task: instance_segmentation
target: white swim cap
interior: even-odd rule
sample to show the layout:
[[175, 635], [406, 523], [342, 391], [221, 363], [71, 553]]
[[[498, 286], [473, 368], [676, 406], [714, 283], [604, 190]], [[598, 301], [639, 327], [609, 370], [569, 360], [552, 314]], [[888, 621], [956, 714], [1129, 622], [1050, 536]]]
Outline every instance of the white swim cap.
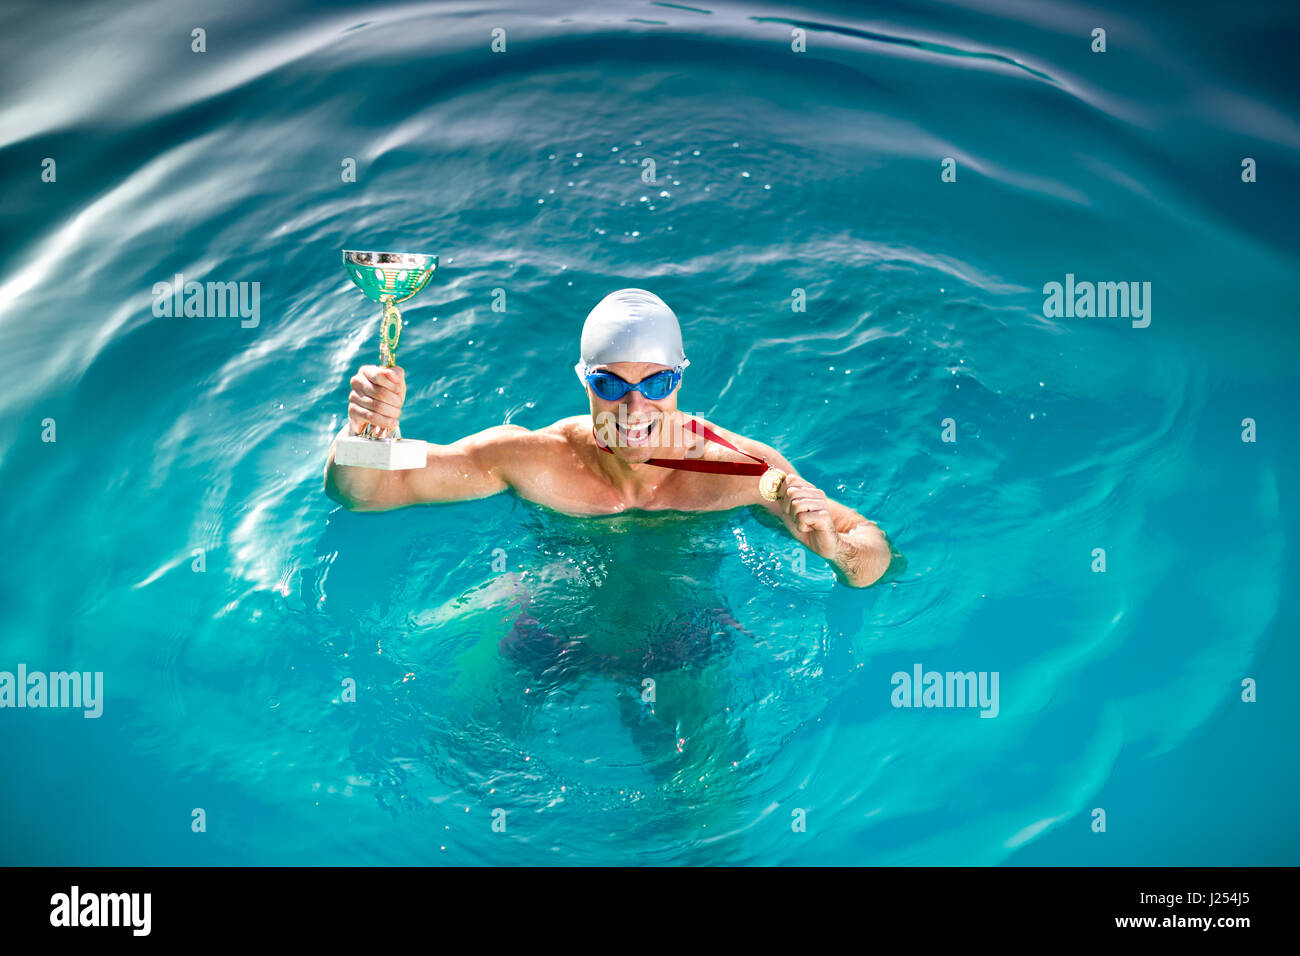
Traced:
[[581, 360], [575, 368], [585, 387], [584, 370], [615, 362], [639, 362], [660, 364], [673, 368], [685, 368], [689, 363], [684, 354], [679, 323], [673, 311], [656, 295], [642, 289], [630, 288], [613, 292], [600, 301], [586, 318], [581, 337]]

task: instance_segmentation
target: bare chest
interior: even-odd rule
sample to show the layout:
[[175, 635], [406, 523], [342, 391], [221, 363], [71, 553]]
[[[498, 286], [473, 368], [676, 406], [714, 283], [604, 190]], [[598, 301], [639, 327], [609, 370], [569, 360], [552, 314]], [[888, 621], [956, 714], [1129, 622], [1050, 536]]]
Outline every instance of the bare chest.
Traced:
[[579, 460], [572, 460], [559, 467], [548, 468], [515, 488], [520, 495], [539, 504], [573, 515], [610, 515], [637, 510], [652, 511], [671, 510], [705, 512], [726, 510], [764, 502], [757, 492], [756, 478], [748, 477], [697, 473], [649, 465], [640, 468], [646, 479], [637, 491], [626, 491], [613, 487], [599, 469]]

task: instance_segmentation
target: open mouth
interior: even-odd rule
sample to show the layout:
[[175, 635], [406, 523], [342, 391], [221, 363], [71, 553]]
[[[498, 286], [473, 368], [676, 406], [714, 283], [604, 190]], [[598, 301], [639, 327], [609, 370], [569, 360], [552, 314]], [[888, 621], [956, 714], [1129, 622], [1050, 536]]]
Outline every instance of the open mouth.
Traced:
[[649, 445], [651, 436], [658, 423], [654, 420], [644, 422], [634, 423], [628, 423], [627, 428], [620, 424], [616, 426], [620, 444], [627, 447], [643, 447]]

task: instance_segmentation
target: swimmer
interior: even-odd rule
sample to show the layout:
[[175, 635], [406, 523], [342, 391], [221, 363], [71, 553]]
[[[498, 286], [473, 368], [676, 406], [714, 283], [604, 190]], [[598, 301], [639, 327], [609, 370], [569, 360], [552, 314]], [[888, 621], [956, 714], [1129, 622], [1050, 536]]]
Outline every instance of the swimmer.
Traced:
[[[590, 413], [564, 418], [536, 431], [517, 425], [494, 426], [446, 445], [430, 444], [425, 467], [393, 472], [336, 465], [331, 444], [324, 475], [326, 493], [351, 511], [385, 511], [412, 505], [479, 499], [511, 489], [521, 498], [573, 516], [604, 516], [636, 511], [708, 512], [756, 506], [780, 521], [795, 539], [833, 565], [837, 578], [846, 585], [865, 588], [880, 579], [889, 567], [892, 550], [878, 526], [805, 481], [776, 450], [676, 407], [686, 361], [677, 317], [659, 297], [641, 289], [625, 289], [607, 295], [587, 316], [581, 336], [581, 361], [574, 367], [589, 399]], [[370, 425], [370, 435], [391, 435], [398, 426], [407, 390], [403, 368], [363, 365], [351, 380], [347, 424], [338, 437], [356, 435]]]

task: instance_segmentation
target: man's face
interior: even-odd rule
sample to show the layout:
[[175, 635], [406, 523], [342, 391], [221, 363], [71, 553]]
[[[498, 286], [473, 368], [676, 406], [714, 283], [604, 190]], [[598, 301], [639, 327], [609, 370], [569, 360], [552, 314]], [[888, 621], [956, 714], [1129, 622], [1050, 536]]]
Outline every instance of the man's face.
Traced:
[[[654, 456], [654, 449], [670, 443], [663, 436], [670, 433], [677, 409], [677, 388], [659, 401], [650, 401], [640, 391], [630, 390], [620, 400], [604, 400], [588, 386], [592, 417], [598, 435], [622, 459], [632, 463], [643, 462]], [[609, 372], [630, 383], [638, 383], [657, 372], [668, 370], [668, 366], [653, 363], [615, 362], [596, 366], [592, 371]]]

